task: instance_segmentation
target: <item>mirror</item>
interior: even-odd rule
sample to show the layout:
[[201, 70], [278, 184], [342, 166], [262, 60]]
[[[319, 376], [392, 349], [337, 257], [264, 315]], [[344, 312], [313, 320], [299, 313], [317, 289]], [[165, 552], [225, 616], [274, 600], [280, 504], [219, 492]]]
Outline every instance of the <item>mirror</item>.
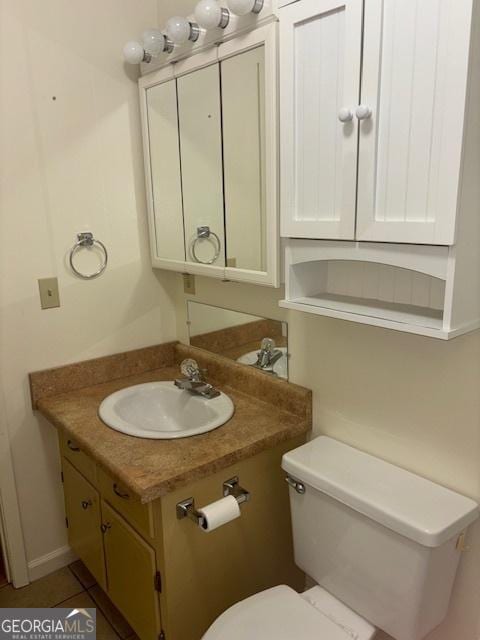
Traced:
[[185, 261], [185, 253], [180, 166], [178, 131], [177, 101], [176, 84], [175, 79], [152, 87], [147, 90], [148, 127], [151, 171], [151, 195], [153, 203], [153, 230], [155, 245], [155, 254], [169, 260]]
[[[188, 261], [225, 266], [224, 207], [222, 164], [222, 140], [219, 69], [217, 64], [192, 72], [177, 79], [182, 191], [186, 254]], [[197, 229], [206, 227], [219, 238], [212, 241], [211, 237], [199, 238]]]
[[[275, 65], [274, 32], [265, 30], [251, 37], [244, 51], [232, 41], [219, 46], [217, 53], [199, 59], [200, 68], [195, 66], [195, 56], [189, 59], [187, 67], [162, 70], [156, 82], [142, 79], [145, 99], [143, 105], [145, 155], [154, 265], [174, 269], [278, 286], [276, 186], [276, 112]], [[269, 239], [267, 230], [275, 233], [275, 238]]]
[[190, 344], [224, 356], [246, 365], [255, 367], [267, 374], [277, 376], [284, 379], [288, 379], [288, 332], [287, 323], [264, 318], [192, 301], [187, 301], [187, 312]]

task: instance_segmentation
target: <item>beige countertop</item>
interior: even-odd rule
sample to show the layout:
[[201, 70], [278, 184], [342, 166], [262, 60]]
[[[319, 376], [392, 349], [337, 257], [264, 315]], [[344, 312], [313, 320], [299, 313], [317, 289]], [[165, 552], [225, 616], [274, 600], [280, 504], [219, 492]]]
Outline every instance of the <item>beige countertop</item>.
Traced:
[[[195, 348], [173, 343], [164, 346], [154, 347], [32, 374], [30, 376], [33, 406], [53, 425], [65, 431], [100, 466], [140, 497], [142, 502], [149, 502], [173, 490], [297, 436], [307, 433], [311, 427], [311, 391], [273, 378], [217, 355]], [[172, 380], [179, 376], [178, 362], [186, 357], [194, 357], [202, 367], [207, 367], [209, 371], [208, 379], [229, 396], [235, 404], [235, 414], [226, 424], [208, 433], [177, 440], [154, 440], [137, 438], [120, 433], [106, 426], [98, 416], [99, 405], [106, 396], [124, 387], [156, 380]], [[147, 370], [141, 371], [143, 365]]]

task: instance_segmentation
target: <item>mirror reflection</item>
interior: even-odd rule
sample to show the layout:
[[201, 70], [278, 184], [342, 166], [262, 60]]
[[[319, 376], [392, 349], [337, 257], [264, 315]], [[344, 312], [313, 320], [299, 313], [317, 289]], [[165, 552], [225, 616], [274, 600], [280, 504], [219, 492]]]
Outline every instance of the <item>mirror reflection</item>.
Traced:
[[151, 187], [153, 203], [157, 258], [262, 272], [266, 271], [265, 86], [265, 46], [261, 45], [149, 88], [146, 93], [147, 131], [150, 154]]
[[232, 359], [240, 363], [257, 368], [267, 374], [277, 376], [284, 379], [288, 379], [288, 338], [287, 323], [260, 317], [192, 301], [187, 301], [187, 309], [190, 344]]

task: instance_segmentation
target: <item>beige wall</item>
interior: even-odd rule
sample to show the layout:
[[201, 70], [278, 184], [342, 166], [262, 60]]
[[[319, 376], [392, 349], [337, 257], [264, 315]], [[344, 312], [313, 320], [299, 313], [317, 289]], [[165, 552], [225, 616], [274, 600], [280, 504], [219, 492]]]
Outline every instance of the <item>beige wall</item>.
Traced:
[[[480, 332], [460, 337], [448, 343], [418, 336], [280, 309], [276, 303], [282, 292], [255, 286], [221, 282], [196, 277], [196, 300], [287, 321], [291, 356], [290, 380], [313, 389], [315, 434], [324, 433], [413, 471], [480, 501]], [[449, 617], [443, 625], [429, 636], [429, 640], [478, 640], [480, 633], [480, 526], [472, 527], [470, 538], [471, 551], [463, 556], [456, 584]], [[186, 299], [194, 297], [184, 295], [179, 277], [177, 292], [178, 333], [181, 339], [186, 340]]]
[[[1, 197], [0, 206], [0, 364], [6, 418], [0, 426], [0, 432], [8, 425], [28, 559], [37, 576], [45, 555], [60, 552], [66, 543], [55, 431], [31, 412], [27, 380], [28, 371], [168, 340], [175, 337], [174, 311], [169, 292], [173, 276], [151, 270], [148, 253], [140, 131], [135, 69], [123, 67], [121, 52], [124, 42], [156, 22], [156, 0], [81, 0], [1, 0], [0, 98]], [[91, 229], [108, 247], [111, 260], [104, 276], [87, 283], [72, 276], [64, 261], [77, 231]], [[58, 276], [62, 305], [60, 309], [40, 311], [36, 278]]]

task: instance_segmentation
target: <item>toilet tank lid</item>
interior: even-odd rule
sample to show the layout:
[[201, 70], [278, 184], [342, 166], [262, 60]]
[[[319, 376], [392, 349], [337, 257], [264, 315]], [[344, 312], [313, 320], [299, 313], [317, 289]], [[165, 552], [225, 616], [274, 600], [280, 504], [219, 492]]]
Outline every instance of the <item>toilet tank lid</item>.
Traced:
[[325, 436], [321, 436], [296, 449], [284, 454], [281, 467], [299, 481], [337, 500], [390, 529], [424, 546], [431, 547], [439, 546], [463, 530], [479, 516], [479, 506], [473, 500], [419, 476]]

